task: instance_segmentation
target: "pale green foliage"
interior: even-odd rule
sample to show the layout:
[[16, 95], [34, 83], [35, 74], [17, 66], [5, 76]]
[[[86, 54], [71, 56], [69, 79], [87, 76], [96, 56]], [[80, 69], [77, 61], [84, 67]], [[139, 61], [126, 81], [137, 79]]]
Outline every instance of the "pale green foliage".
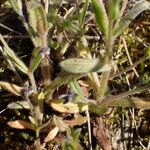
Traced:
[[97, 72], [104, 72], [110, 70], [111, 70], [111, 69], [110, 65], [106, 64], [104, 64], [104, 62], [97, 58], [89, 59], [83, 59], [73, 58], [71, 59], [67, 59], [61, 62], [60, 65], [62, 68], [63, 69], [66, 71], [73, 73], [82, 73]]

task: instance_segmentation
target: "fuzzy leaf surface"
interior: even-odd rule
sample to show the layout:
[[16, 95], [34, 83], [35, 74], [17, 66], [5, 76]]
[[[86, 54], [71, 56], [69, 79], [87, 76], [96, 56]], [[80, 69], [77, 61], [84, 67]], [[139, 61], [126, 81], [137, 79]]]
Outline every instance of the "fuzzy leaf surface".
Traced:
[[98, 72], [103, 72], [107, 71], [111, 69], [110, 65], [102, 63], [104, 62], [102, 61], [101, 60], [97, 58], [90, 59], [86, 59], [70, 58], [72, 59], [67, 59], [61, 62], [60, 65], [62, 69], [68, 72], [75, 73], [83, 73]]

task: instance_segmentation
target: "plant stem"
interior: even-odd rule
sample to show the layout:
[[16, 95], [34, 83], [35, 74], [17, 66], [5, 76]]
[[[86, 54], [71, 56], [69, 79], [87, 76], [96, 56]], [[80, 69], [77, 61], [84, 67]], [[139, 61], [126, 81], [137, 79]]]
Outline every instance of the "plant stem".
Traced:
[[28, 74], [32, 87], [33, 91], [36, 93], [37, 93], [37, 89], [36, 82], [34, 77], [33, 72], [29, 72]]
[[[112, 35], [113, 29], [112, 31], [113, 23], [112, 19], [109, 19], [109, 23], [108, 34], [108, 39], [105, 40], [107, 40], [106, 43], [106, 48], [105, 59], [105, 63], [111, 63], [112, 55], [112, 49], [113, 39]], [[99, 92], [97, 96], [97, 99], [99, 103], [101, 102], [107, 89], [107, 85], [108, 83], [109, 77], [111, 70], [108, 71], [104, 72], [103, 72], [101, 76], [100, 83]]]
[[89, 144], [90, 150], [93, 150], [92, 145], [92, 139], [91, 130], [90, 117], [89, 110], [87, 108], [86, 113], [87, 117], [88, 121], [87, 120], [88, 124], [88, 128], [89, 138]]

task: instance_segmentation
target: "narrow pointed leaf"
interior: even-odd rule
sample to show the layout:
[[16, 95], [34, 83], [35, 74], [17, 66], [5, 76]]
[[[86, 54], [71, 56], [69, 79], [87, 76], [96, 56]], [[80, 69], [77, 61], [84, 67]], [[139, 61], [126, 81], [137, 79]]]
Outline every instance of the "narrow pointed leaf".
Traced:
[[31, 61], [29, 69], [29, 72], [34, 72], [37, 68], [42, 60], [42, 57], [40, 53], [40, 48], [35, 48], [33, 51], [33, 59]]
[[146, 100], [136, 97], [130, 97], [128, 98], [124, 98], [111, 101], [108, 103], [106, 103], [107, 106], [116, 107], [127, 107], [141, 109], [150, 109], [150, 100]]
[[108, 18], [104, 5], [102, 0], [91, 0], [94, 13], [96, 20], [97, 23], [101, 32], [107, 37], [108, 33]]
[[57, 23], [62, 27], [67, 30], [69, 30], [76, 33], [80, 32], [80, 30], [78, 26], [70, 21], [71, 20], [66, 20], [66, 19], [60, 16], [58, 16], [57, 19]]
[[48, 26], [46, 13], [43, 6], [40, 3], [36, 2], [35, 3], [37, 4], [29, 4], [34, 2], [30, 1], [28, 2], [27, 3], [27, 7], [29, 14], [29, 21], [31, 26], [34, 31], [34, 34], [45, 32], [49, 31], [48, 30]]
[[60, 65], [63, 70], [73, 73], [83, 73], [98, 72], [103, 72], [107, 71], [111, 69], [110, 65], [106, 64], [104, 66], [104, 63], [97, 58], [90, 59], [86, 59], [70, 58], [72, 59], [68, 59], [61, 62]]
[[120, 6], [120, 0], [109, 0], [109, 15], [112, 20], [115, 21], [119, 14]]
[[10, 59], [15, 66], [21, 71], [26, 74], [28, 73], [28, 69], [21, 59], [18, 57], [17, 56], [13, 51], [7, 44], [1, 34], [0, 35], [0, 40], [4, 46], [3, 50], [8, 57], [8, 59]]
[[84, 21], [87, 9], [88, 9], [89, 1], [90, 0], [85, 0], [85, 2], [82, 9], [80, 13], [79, 20], [80, 26], [83, 26]]
[[83, 95], [83, 93], [80, 86], [79, 87], [79, 83], [73, 78], [71, 82], [69, 83], [71, 87], [71, 88], [75, 93], [79, 95]]

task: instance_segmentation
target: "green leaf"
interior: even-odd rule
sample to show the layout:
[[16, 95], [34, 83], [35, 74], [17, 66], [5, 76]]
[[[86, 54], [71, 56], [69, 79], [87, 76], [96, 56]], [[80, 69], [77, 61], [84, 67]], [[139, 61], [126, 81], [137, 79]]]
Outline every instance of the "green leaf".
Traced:
[[145, 54], [149, 59], [150, 57], [150, 47], [148, 47], [146, 51], [146, 54]]
[[22, 1], [20, 0], [8, 0], [12, 7], [19, 15], [23, 16], [22, 9]]
[[48, 17], [48, 21], [53, 24], [54, 24], [57, 16], [57, 14], [62, 2], [62, 0], [56, 0], [50, 3], [52, 4], [49, 6], [48, 16], [46, 17]]
[[140, 13], [146, 10], [150, 9], [150, 2], [146, 1], [143, 1], [145, 2], [138, 4], [140, 3], [136, 4], [133, 8], [130, 8], [132, 9], [128, 11], [120, 21], [120, 22], [117, 28], [115, 29], [114, 34], [114, 38], [115, 38], [121, 34], [124, 30], [127, 26], [128, 28], [128, 26], [132, 20], [136, 18]]
[[95, 17], [96, 17], [96, 21], [98, 25], [101, 32], [107, 37], [108, 35], [108, 17], [103, 3], [102, 0], [91, 0], [94, 13]]
[[62, 144], [63, 150], [83, 150], [83, 149], [79, 142], [79, 138], [81, 131], [81, 129], [77, 129], [71, 128], [67, 131], [67, 137], [63, 142]]
[[26, 66], [18, 56], [17, 58], [17, 56], [13, 51], [10, 47], [9, 49], [9, 47], [2, 36], [1, 34], [0, 36], [0, 40], [4, 46], [2, 53], [4, 50], [5, 54], [9, 57], [7, 58], [10, 59], [15, 66], [22, 72], [26, 74], [28, 73], [28, 68]]
[[97, 58], [90, 59], [86, 59], [70, 58], [72, 59], [67, 59], [61, 62], [60, 65], [62, 69], [68, 72], [75, 73], [82, 73], [97, 72], [103, 72], [107, 71], [111, 69], [110, 65], [102, 63], [104, 62], [99, 60], [101, 59]]
[[120, 6], [120, 0], [109, 0], [109, 16], [114, 22], [116, 20], [119, 14]]
[[80, 28], [76, 25], [78, 24], [73, 23], [69, 20], [67, 20], [64, 18], [60, 16], [59, 17], [58, 15], [57, 20], [58, 25], [59, 25], [64, 28], [64, 29], [69, 30], [76, 33], [80, 32]]
[[[48, 26], [46, 13], [43, 6], [41, 4], [37, 3], [37, 5], [32, 6], [32, 5], [30, 6], [29, 4], [27, 5], [29, 13], [29, 18], [30, 24], [34, 30], [35, 33], [40, 32], [44, 32], [42, 31], [47, 32], [48, 30]], [[29, 1], [28, 3], [30, 3]]]
[[69, 86], [70, 85], [72, 90], [77, 94], [79, 95], [83, 95], [83, 93], [78, 82], [77, 83], [76, 79], [73, 78], [71, 82], [70, 80]]
[[30, 64], [29, 72], [34, 72], [37, 68], [42, 60], [42, 55], [41, 57], [40, 50], [42, 49], [38, 48], [36, 48], [34, 49], [32, 55], [33, 53], [33, 58]]
[[73, 78], [77, 79], [81, 77], [82, 76], [84, 75], [82, 74], [75, 74], [63, 72], [61, 72], [57, 78], [48, 86], [44, 92], [45, 96], [47, 97], [52, 91], [61, 86], [70, 82]]
[[108, 110], [109, 109], [105, 106], [102, 106], [96, 105], [89, 103], [89, 111], [94, 114], [100, 115], [104, 115]]
[[131, 97], [127, 98], [118, 99], [111, 101], [108, 103], [106, 103], [107, 106], [116, 107], [128, 107], [140, 109], [150, 109], [150, 100], [146, 100], [136, 97]]
[[87, 9], [88, 9], [89, 1], [90, 0], [85, 0], [85, 2], [79, 16], [79, 22], [80, 26], [83, 26], [84, 21]]

